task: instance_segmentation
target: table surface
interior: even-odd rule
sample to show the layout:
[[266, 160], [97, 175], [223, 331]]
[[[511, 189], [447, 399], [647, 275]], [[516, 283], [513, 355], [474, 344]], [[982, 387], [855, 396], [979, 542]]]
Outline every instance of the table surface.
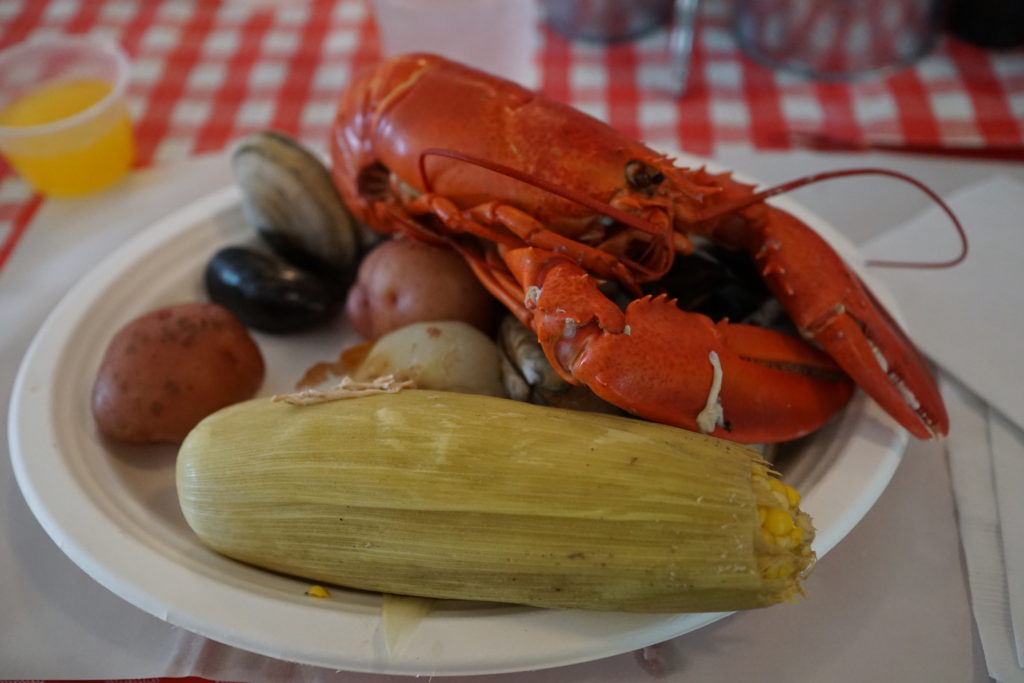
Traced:
[[[129, 100], [136, 126], [140, 171], [101, 195], [81, 200], [39, 202], [7, 168], [0, 169], [0, 305], [4, 320], [20, 321], [0, 331], [0, 387], [10, 387], [23, 352], [51, 306], [107, 248], [182, 204], [230, 181], [224, 149], [247, 132], [276, 127], [322, 149], [338, 94], [353, 75], [380, 59], [376, 28], [367, 5], [357, 0], [288, 3], [275, 10], [244, 2], [7, 0], [0, 2], [0, 47], [49, 32], [100, 34], [120, 42], [134, 58]], [[911, 173], [945, 193], [996, 172], [1024, 178], [1023, 166], [1012, 162], [953, 160], [964, 152], [1015, 157], [1024, 142], [1024, 56], [1019, 50], [991, 54], [945, 36], [919, 64], [884, 78], [841, 84], [814, 83], [767, 69], [745, 58], [732, 41], [727, 4], [710, 0], [703, 3], [688, 92], [678, 99], [644, 86], [648, 74], [665, 66], [664, 34], [609, 48], [573, 43], [539, 27], [539, 88], [659, 147], [708, 156], [769, 183], [839, 166], [882, 165]], [[987, 679], [970, 611], [946, 463], [941, 444], [913, 443], [886, 493], [861, 524], [822, 562], [806, 586], [813, 598], [797, 606], [738, 615], [653, 650], [654, 664], [629, 655], [533, 675], [528, 680], [573, 681], [732, 679], [757, 673], [761, 680], [849, 680], [962, 681]], [[0, 678], [103, 679], [196, 675], [215, 678], [231, 671], [235, 680], [266, 680], [268, 676], [324, 680], [379, 681], [381, 677], [337, 674], [266, 661], [176, 630], [107, 593], [66, 559], [35, 522], [16, 489], [7, 458], [2, 458], [3, 512], [0, 519], [0, 599], [9, 615], [0, 622]], [[842, 181], [794, 197], [825, 216], [857, 243], [922, 209], [922, 199], [869, 181]], [[951, 155], [808, 153], [795, 149], [810, 141], [831, 146], [910, 146]], [[57, 255], [65, 266], [60, 277], [42, 282], [35, 274], [40, 263]], [[83, 229], [81, 242], [71, 240], [76, 222]]]

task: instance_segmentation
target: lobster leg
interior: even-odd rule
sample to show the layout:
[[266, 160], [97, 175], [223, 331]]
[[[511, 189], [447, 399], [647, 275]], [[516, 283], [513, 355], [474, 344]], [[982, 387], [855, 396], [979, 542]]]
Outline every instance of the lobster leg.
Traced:
[[448, 198], [433, 194], [425, 193], [406, 206], [410, 215], [430, 214], [436, 216], [453, 232], [474, 234], [506, 247], [535, 246], [566, 255], [599, 276], [616, 279], [636, 294], [640, 291], [634, 276], [624, 264], [622, 258], [606, 251], [560, 235], [550, 230], [530, 215], [515, 207], [498, 202], [488, 202], [461, 212]]
[[704, 316], [684, 312], [665, 296], [638, 298], [622, 312], [598, 290], [594, 279], [568, 258], [535, 247], [507, 251], [504, 259], [526, 293], [524, 306], [532, 312], [532, 325], [552, 365], [570, 382], [582, 382], [602, 398], [646, 418], [744, 443], [773, 442], [797, 438], [817, 429], [847, 402], [853, 387], [829, 358], [798, 340], [788, 341], [779, 333], [743, 325], [716, 324]]

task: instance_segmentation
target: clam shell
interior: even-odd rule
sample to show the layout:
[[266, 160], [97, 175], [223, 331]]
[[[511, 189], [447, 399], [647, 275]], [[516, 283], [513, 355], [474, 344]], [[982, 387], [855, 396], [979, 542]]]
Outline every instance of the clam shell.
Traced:
[[561, 378], [551, 366], [533, 332], [523, 325], [511, 314], [503, 319], [499, 329], [498, 338], [499, 349], [502, 353], [502, 373], [507, 393], [513, 399], [568, 409], [615, 414], [623, 414], [622, 410], [598, 397], [587, 386], [573, 386]]
[[551, 366], [538, 342], [535, 334], [511, 315], [507, 315], [501, 322], [498, 335], [499, 346], [514, 369], [530, 388], [545, 393], [559, 393], [567, 390], [571, 386], [560, 377]]
[[360, 251], [359, 228], [342, 200], [329, 171], [319, 158], [289, 136], [273, 131], [264, 131], [246, 136], [237, 143], [232, 155], [234, 177], [242, 192], [242, 211], [247, 220], [279, 255], [298, 266], [333, 278], [351, 279]]

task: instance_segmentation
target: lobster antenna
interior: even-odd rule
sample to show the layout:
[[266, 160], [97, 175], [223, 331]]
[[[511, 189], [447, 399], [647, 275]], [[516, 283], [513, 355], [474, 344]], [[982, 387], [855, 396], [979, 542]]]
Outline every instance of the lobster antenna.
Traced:
[[443, 148], [428, 148], [421, 152], [418, 160], [421, 179], [424, 189], [428, 192], [432, 192], [432, 187], [426, 171], [426, 157], [431, 156], [442, 156], [475, 165], [512, 178], [582, 205], [639, 231], [657, 237], [663, 237], [666, 242], [665, 248], [671, 250], [671, 234], [657, 229], [654, 225], [639, 217], [605, 203], [577, 190], [552, 183], [529, 173], [489, 160], [454, 150]]
[[952, 267], [960, 263], [967, 257], [969, 248], [967, 235], [960, 221], [946, 202], [922, 182], [908, 175], [892, 170], [877, 168], [856, 168], [814, 174], [800, 178], [754, 193], [748, 197], [719, 207], [707, 215], [700, 216], [699, 221], [741, 209], [764, 200], [811, 184], [836, 178], [860, 175], [880, 175], [892, 177], [912, 184], [923, 192], [937, 204], [953, 223], [961, 242], [961, 253], [956, 257], [947, 261], [933, 262], [924, 262], [889, 260], [870, 260], [865, 263], [870, 266], [935, 269]]

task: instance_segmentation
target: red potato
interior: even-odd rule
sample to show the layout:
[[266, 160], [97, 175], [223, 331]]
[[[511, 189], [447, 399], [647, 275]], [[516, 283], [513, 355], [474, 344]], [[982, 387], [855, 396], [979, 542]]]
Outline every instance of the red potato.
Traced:
[[114, 441], [134, 443], [180, 442], [201, 419], [223, 407], [252, 397], [262, 384], [265, 369], [261, 352], [245, 327], [226, 309], [212, 303], [192, 302], [173, 305], [150, 312], [130, 322], [115, 335], [105, 353], [93, 388], [92, 409], [95, 421], [103, 434]]
[[366, 339], [376, 339], [389, 332], [413, 323], [453, 320], [469, 323], [489, 335], [494, 332], [497, 316], [497, 302], [479, 282], [463, 259], [454, 251], [405, 238], [397, 237], [379, 245], [369, 253], [360, 266], [355, 283], [350, 290], [346, 302], [346, 314], [355, 330]]

